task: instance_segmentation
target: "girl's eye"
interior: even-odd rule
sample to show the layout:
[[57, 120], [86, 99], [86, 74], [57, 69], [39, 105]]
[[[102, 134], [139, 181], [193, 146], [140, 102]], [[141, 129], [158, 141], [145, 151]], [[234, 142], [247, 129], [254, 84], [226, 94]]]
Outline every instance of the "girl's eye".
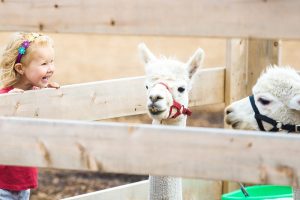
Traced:
[[179, 87], [178, 90], [180, 93], [184, 92], [185, 90], [185, 88], [183, 87]]
[[42, 65], [47, 65], [47, 63], [42, 63]]
[[263, 105], [267, 105], [271, 103], [271, 101], [263, 98], [261, 96], [259, 99], [258, 97], [258, 102], [259, 102]]

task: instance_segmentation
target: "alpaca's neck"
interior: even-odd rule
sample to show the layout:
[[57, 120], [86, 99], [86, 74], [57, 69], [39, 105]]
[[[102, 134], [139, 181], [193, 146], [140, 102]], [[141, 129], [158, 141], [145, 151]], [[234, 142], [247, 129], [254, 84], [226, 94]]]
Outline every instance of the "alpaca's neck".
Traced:
[[[149, 187], [150, 187], [148, 200], [181, 200], [183, 199], [182, 192], [182, 182], [181, 178], [165, 176], [151, 176], [150, 174], [149, 179]], [[159, 125], [167, 125], [182, 126], [186, 126], [186, 121], [187, 117], [185, 116], [179, 116], [179, 117], [175, 119], [157, 120], [153, 119], [152, 124]]]

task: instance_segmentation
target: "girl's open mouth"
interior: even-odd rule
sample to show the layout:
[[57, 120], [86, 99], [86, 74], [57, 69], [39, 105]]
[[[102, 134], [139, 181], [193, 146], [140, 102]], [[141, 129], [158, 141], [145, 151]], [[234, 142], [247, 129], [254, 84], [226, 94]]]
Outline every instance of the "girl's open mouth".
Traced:
[[47, 83], [48, 83], [49, 78], [50, 77], [46, 76], [42, 78], [42, 82]]

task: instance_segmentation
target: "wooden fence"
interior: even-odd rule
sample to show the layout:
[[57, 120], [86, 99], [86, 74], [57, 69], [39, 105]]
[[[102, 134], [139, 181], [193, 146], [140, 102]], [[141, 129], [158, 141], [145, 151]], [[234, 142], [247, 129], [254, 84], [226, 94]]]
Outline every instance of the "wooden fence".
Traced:
[[[65, 86], [59, 89], [47, 89], [39, 91], [29, 91], [22, 94], [6, 94], [0, 96], [0, 141], [0, 147], [6, 151], [0, 151], [0, 163], [18, 165], [81, 170], [94, 170], [103, 172], [164, 175], [203, 179], [291, 185], [297, 187], [299, 183], [300, 164], [296, 157], [300, 144], [300, 137], [296, 135], [275, 134], [247, 131], [241, 131], [205, 128], [196, 128], [162, 127], [146, 125], [131, 125], [119, 123], [92, 122], [96, 120], [145, 113], [145, 97], [142, 77], [131, 78]], [[249, 94], [259, 74], [267, 64], [280, 64], [281, 44], [279, 38], [300, 39], [300, 2], [296, 0], [284, 1], [255, 0], [251, 1], [238, 0], [220, 1], [202, 0], [158, 1], [154, 0], [142, 2], [136, 0], [126, 1], [119, 0], [111, 1], [74, 0], [48, 1], [33, 0], [19, 1], [1, 0], [0, 5], [0, 31], [13, 31], [18, 30], [56, 32], [70, 32], [122, 34], [136, 34], [227, 37], [227, 60], [225, 68], [215, 68], [203, 70], [198, 73], [191, 92], [190, 105], [195, 106], [222, 103], [228, 104]], [[147, 198], [146, 181], [131, 185], [71, 198], [68, 199], [136, 199]], [[202, 183], [202, 193], [197, 196], [186, 196], [186, 199], [219, 199], [222, 191], [219, 182], [195, 182], [190, 188]], [[214, 191], [206, 198], [203, 190], [208, 193], [209, 189]]]
[[74, 32], [118, 34], [171, 35], [193, 36], [226, 37], [238, 37], [271, 38], [275, 39], [280, 38], [297, 39], [300, 37], [299, 14], [300, 1], [295, 0], [284, 1], [258, 0], [249, 1], [239, 0], [223, 0], [219, 1], [199, 0], [179, 0], [175, 2], [171, 0], [166, 0], [162, 2], [158, 0], [154, 0], [142, 2], [135, 0], [126, 1], [122, 0], [109, 1], [101, 0], [87, 0], [83, 1], [77, 0], [72, 1], [68, 0], [53, 1], [31, 0], [16, 1], [8, 0], [0, 0], [1, 11], [0, 26], [0, 30], [7, 30], [17, 31], [21, 30], [32, 31], [61, 32]]

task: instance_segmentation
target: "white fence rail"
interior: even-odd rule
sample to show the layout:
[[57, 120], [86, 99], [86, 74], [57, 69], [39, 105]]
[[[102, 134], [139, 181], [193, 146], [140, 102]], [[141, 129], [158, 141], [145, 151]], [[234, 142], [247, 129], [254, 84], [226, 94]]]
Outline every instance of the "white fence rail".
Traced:
[[280, 184], [297, 186], [299, 182], [300, 160], [296, 158], [300, 151], [300, 136], [292, 134], [276, 134], [251, 131], [240, 131], [206, 128], [190, 128], [164, 127], [148, 125], [130, 125], [114, 123], [106, 123], [75, 121], [65, 121], [13, 118], [0, 118], [0, 147], [6, 150], [0, 152], [0, 163], [4, 164], [17, 165], [84, 170], [95, 170], [103, 172], [142, 174], [165, 175], [216, 180], [226, 180], [246, 182]]
[[[147, 200], [149, 191], [149, 182], [150, 181], [147, 180], [134, 183], [116, 187], [107, 189], [100, 191], [85, 194], [67, 198], [62, 200]], [[182, 186], [183, 184], [183, 199], [194, 200], [201, 198], [201, 200], [206, 200], [219, 199], [220, 195], [222, 191], [222, 186], [221, 181], [207, 181], [188, 179], [183, 179]]]
[[[59, 89], [47, 89], [39, 91], [27, 91], [21, 94], [5, 94], [0, 96], [0, 116], [12, 116], [42, 118], [69, 119], [90, 120], [96, 120], [124, 116], [140, 114], [146, 112], [145, 104], [146, 100], [146, 91], [143, 77], [137, 77], [133, 78], [128, 78], [73, 85], [68, 86], [64, 86]], [[220, 103], [224, 102], [224, 89], [225, 68], [214, 68], [210, 69], [205, 69], [199, 72], [195, 78], [190, 100], [190, 106], [196, 106], [208, 104]]]
[[[175, 4], [173, 0], [164, 0], [166, 1], [154, 0], [141, 2], [138, 0], [124, 1], [120, 0], [111, 1], [101, 0], [96, 1], [92, 0], [73, 0], [47, 1], [33, 0], [15, 1], [4, 0], [0, 2], [0, 30], [11, 31], [21, 30], [32, 31], [61, 32], [81, 32], [113, 34], [160, 35], [180, 35], [193, 36], [224, 37], [245, 37], [268, 38], [300, 38], [300, 25], [299, 27], [300, 16], [299, 12], [300, 4], [299, 0], [278, 0], [274, 1], [260, 0], [253, 0], [249, 1], [241, 0], [223, 0], [219, 1], [205, 0], [177, 0]], [[23, 11], [30, 10], [30, 13]]]

